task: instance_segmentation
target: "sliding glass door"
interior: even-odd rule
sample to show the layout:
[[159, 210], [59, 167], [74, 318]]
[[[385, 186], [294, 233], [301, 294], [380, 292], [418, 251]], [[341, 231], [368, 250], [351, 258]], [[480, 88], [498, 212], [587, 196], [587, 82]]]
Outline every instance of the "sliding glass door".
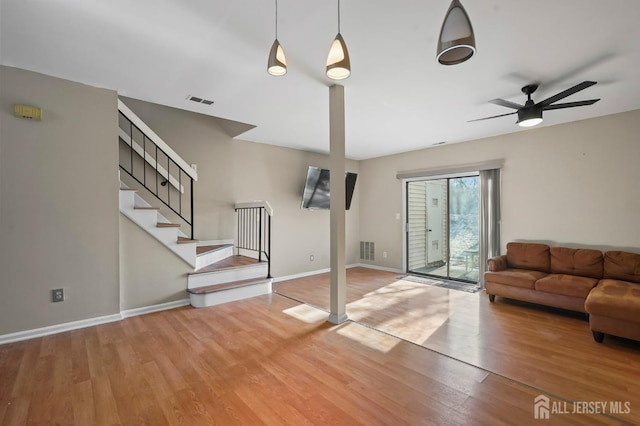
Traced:
[[409, 272], [468, 282], [479, 282], [479, 200], [480, 188], [478, 175], [451, 178], [406, 182], [407, 206], [407, 268]]

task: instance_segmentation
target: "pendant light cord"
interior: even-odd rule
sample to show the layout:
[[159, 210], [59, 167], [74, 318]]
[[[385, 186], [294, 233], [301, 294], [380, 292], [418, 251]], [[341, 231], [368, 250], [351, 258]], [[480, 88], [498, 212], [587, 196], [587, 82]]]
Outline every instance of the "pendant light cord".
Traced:
[[340, 33], [340, 0], [338, 0], [338, 33]]
[[275, 0], [275, 37], [277, 41], [278, 35], [278, 2], [279, 1]]

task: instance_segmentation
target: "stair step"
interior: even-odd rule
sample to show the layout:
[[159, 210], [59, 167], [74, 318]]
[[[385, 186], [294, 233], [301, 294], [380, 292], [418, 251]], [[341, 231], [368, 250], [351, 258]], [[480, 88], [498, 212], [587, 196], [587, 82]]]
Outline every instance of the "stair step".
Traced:
[[168, 223], [159, 222], [158, 224], [157, 222], [157, 227], [162, 228], [167, 228], [178, 227], [182, 226], [180, 224]]
[[[196, 239], [191, 239], [183, 237], [178, 237], [177, 243], [180, 244], [198, 243], [200, 241]], [[197, 247], [196, 250], [197, 252]]]
[[233, 247], [233, 245], [231, 244], [221, 244], [219, 245], [209, 245], [201, 246], [197, 247], [196, 252], [198, 256], [213, 252], [229, 247]]
[[261, 262], [256, 259], [244, 256], [232, 256], [197, 270], [190, 274], [191, 275], [208, 273], [225, 270], [232, 269], [240, 268], [262, 264], [267, 264], [263, 261]]
[[129, 191], [138, 192], [138, 189], [132, 188], [120, 188], [120, 191]]
[[260, 279], [248, 279], [236, 281], [228, 282], [205, 286], [189, 289], [187, 291], [192, 294], [207, 294], [230, 289], [266, 283], [271, 280], [267, 278], [262, 278]]
[[147, 206], [134, 206], [134, 210], [159, 210], [159, 207]]

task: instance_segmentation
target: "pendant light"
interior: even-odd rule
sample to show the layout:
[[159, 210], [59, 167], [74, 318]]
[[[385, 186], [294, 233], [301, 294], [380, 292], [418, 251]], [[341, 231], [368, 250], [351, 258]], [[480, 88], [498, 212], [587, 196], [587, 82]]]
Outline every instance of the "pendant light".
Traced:
[[282, 76], [286, 74], [287, 70], [286, 65], [286, 61], [283, 49], [278, 40], [278, 35], [277, 31], [278, 25], [278, 11], [277, 0], [275, 0], [275, 40], [271, 48], [268, 59], [268, 68], [267, 70], [270, 75], [277, 76]]
[[438, 62], [444, 65], [455, 65], [464, 62], [472, 57], [476, 51], [475, 42], [475, 38], [472, 26], [468, 16], [464, 8], [459, 0], [452, 0], [443, 22], [438, 42], [437, 55]]
[[347, 48], [344, 40], [340, 32], [340, 0], [338, 0], [338, 31], [337, 35], [332, 43], [328, 54], [326, 66], [326, 74], [328, 78], [335, 80], [340, 80], [348, 78], [351, 72], [350, 65], [350, 60]]

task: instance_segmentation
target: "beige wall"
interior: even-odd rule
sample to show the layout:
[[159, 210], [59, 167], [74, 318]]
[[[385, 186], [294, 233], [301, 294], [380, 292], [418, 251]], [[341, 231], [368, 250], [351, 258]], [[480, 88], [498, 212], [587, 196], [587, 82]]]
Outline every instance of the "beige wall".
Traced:
[[[195, 205], [196, 239], [205, 240], [234, 239], [236, 231], [233, 205], [237, 202], [267, 200], [276, 212], [273, 221], [273, 252], [272, 275], [278, 277], [329, 268], [329, 212], [301, 210], [300, 205], [307, 169], [310, 165], [328, 168], [328, 155], [319, 154], [232, 139], [223, 129], [219, 119], [208, 116], [123, 97], [123, 102], [144, 121], [170, 146], [189, 163], [196, 163], [198, 167], [198, 181], [195, 185]], [[351, 208], [347, 213], [347, 264], [357, 263], [358, 259], [359, 204], [358, 200], [361, 181], [359, 176]], [[347, 170], [358, 173], [359, 162], [347, 161]], [[314, 255], [314, 262], [309, 261], [310, 255]]]
[[[182, 261], [167, 251], [132, 262], [129, 253], [151, 251], [158, 244], [118, 213], [117, 168], [118, 161], [116, 93], [9, 67], [0, 67], [0, 290], [0, 334], [114, 314], [118, 311], [186, 298], [186, 271]], [[640, 251], [640, 198], [637, 194], [640, 122], [640, 110], [565, 125], [521, 131], [514, 134], [358, 162], [347, 161], [348, 170], [359, 173], [352, 209], [347, 214], [347, 264], [358, 263], [358, 241], [375, 241], [378, 266], [402, 269], [402, 217], [402, 184], [395, 176], [400, 171], [435, 168], [500, 159], [504, 160], [502, 183], [502, 245], [511, 240], [547, 241], [555, 244]], [[216, 118], [128, 99], [124, 101], [189, 163], [197, 163], [200, 179], [196, 186], [196, 236], [203, 240], [232, 239], [235, 234], [234, 203], [266, 198], [275, 209], [273, 243], [273, 276], [278, 277], [318, 270], [329, 267], [329, 211], [300, 210], [302, 188], [308, 165], [328, 168], [329, 156], [231, 139]], [[44, 120], [38, 123], [12, 116], [13, 103], [34, 104], [44, 109]], [[50, 289], [64, 287], [67, 301], [51, 304]]]
[[[118, 216], [117, 143], [117, 97], [114, 91], [100, 89], [27, 71], [1, 66], [0, 71], [0, 280], [0, 334], [7, 333], [111, 314], [119, 312]], [[13, 116], [12, 111], [15, 103], [34, 105], [43, 109], [43, 121], [33, 121]], [[65, 289], [66, 300], [61, 303], [51, 303], [51, 289], [60, 287]]]
[[125, 310], [155, 305], [189, 298], [186, 292], [187, 278], [187, 273], [194, 271], [184, 261], [151, 236], [136, 224], [121, 214], [120, 219], [120, 273], [121, 309]]
[[395, 214], [402, 212], [402, 185], [395, 175], [400, 171], [435, 168], [499, 159], [505, 159], [502, 174], [502, 246], [513, 240], [545, 241], [555, 245], [589, 246], [602, 249], [617, 248], [640, 251], [640, 198], [638, 194], [640, 146], [640, 110], [550, 127], [520, 131], [513, 134], [368, 160], [361, 162], [360, 211], [360, 239], [376, 242], [377, 252], [388, 251], [388, 259], [378, 258], [377, 265], [402, 269], [402, 220], [397, 220]]

